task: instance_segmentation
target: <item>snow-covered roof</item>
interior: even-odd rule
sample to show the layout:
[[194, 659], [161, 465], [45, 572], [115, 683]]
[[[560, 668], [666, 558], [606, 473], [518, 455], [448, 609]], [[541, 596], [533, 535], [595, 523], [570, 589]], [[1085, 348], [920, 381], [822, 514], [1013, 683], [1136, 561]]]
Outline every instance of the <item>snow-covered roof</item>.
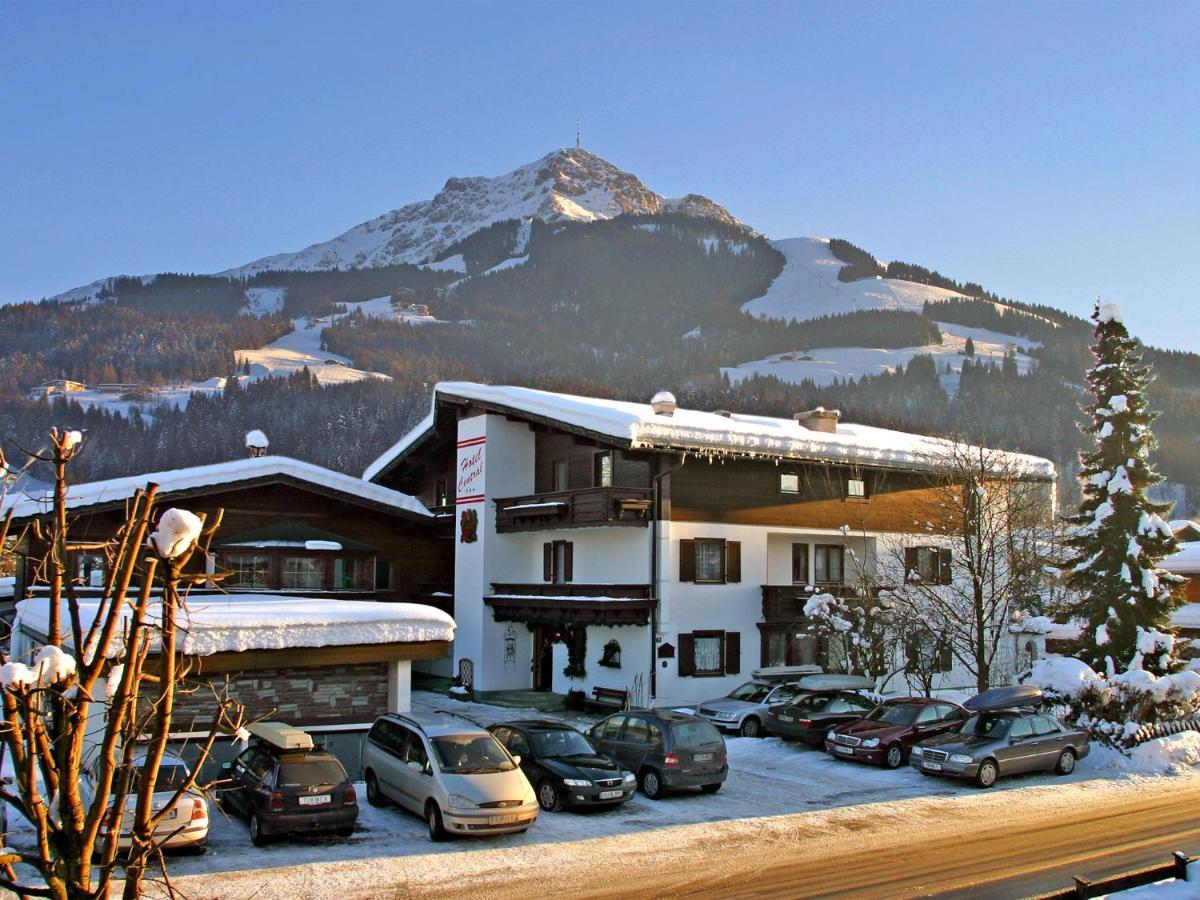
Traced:
[[[188, 655], [204, 656], [216, 653], [295, 648], [436, 641], [452, 641], [456, 625], [451, 615], [432, 607], [419, 604], [276, 596], [268, 598], [253, 594], [193, 596], [179, 620], [182, 628], [180, 651]], [[42, 598], [18, 602], [16, 626], [32, 636], [47, 634], [49, 604]], [[97, 616], [97, 600], [83, 600], [80, 609], [82, 625], [86, 629]], [[64, 601], [62, 622], [69, 621]], [[157, 619], [152, 606], [150, 621]]]
[[1200, 629], [1200, 603], [1190, 603], [1177, 608], [1171, 615], [1171, 624], [1177, 628], [1196, 629]]
[[[896, 468], [931, 470], [944, 466], [955, 443], [949, 440], [840, 421], [834, 434], [807, 430], [794, 420], [741, 414], [721, 415], [714, 412], [677, 408], [671, 416], [656, 414], [649, 404], [584, 397], [510, 386], [495, 386], [462, 382], [443, 382], [435, 387], [434, 414], [439, 397], [457, 398], [509, 409], [613, 438], [634, 447], [837, 462]], [[377, 477], [435, 425], [433, 413], [364, 471], [365, 480]], [[1029, 478], [1054, 479], [1055, 467], [1049, 460], [1025, 454], [996, 453]]]
[[[219, 463], [74, 485], [68, 488], [67, 505], [70, 510], [125, 501], [150, 482], [159, 484], [159, 498], [165, 498], [174, 493], [209, 487], [233, 487], [240, 483], [282, 477], [300, 481], [420, 516], [431, 516], [422, 503], [409, 495], [315, 465], [283, 456], [270, 455], [257, 458], [245, 458]], [[18, 498], [8, 498], [15, 518], [34, 516], [48, 512], [53, 495], [46, 493]]]
[[1162, 563], [1162, 568], [1177, 574], [1185, 574], [1200, 573], [1200, 541], [1179, 543], [1177, 552], [1166, 558]]

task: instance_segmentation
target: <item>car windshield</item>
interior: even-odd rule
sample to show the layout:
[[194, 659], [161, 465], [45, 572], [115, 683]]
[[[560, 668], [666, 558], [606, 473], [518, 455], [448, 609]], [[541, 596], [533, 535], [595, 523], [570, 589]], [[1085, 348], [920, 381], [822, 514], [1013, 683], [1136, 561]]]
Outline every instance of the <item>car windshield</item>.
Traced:
[[990, 737], [1003, 738], [1007, 733], [1013, 720], [1011, 716], [1001, 716], [986, 713], [974, 715], [966, 721], [961, 730], [960, 734], [982, 737]]
[[735, 699], [754, 703], [762, 701], [771, 690], [771, 686], [750, 682], [738, 687], [728, 695], [728, 699]]
[[482, 774], [512, 771], [515, 767], [511, 759], [498, 742], [490, 734], [482, 735], [453, 735], [432, 738], [432, 743], [441, 771], [456, 774]]
[[[163, 764], [159, 768], [155, 785], [155, 792], [176, 792], [185, 785], [190, 773], [185, 765]], [[137, 769], [131, 791], [139, 791], [144, 769]]]
[[877, 706], [867, 714], [866, 719], [894, 725], [907, 725], [912, 724], [921, 708], [913, 704], [882, 704]]
[[589, 741], [579, 732], [569, 729], [556, 731], [532, 732], [531, 737], [534, 750], [538, 756], [560, 757], [584, 755], [594, 755], [595, 751]]
[[826, 694], [802, 694], [795, 699], [792, 703], [793, 707], [806, 710], [817, 710], [825, 706], [831, 698]]
[[714, 726], [705, 721], [692, 721], [672, 724], [671, 730], [676, 747], [693, 747], [707, 744], [718, 743], [722, 741], [720, 734]]
[[298, 788], [304, 789], [321, 785], [337, 785], [347, 780], [346, 772], [337, 760], [329, 758], [311, 758], [313, 759], [287, 760], [281, 762], [276, 787], [281, 789]]

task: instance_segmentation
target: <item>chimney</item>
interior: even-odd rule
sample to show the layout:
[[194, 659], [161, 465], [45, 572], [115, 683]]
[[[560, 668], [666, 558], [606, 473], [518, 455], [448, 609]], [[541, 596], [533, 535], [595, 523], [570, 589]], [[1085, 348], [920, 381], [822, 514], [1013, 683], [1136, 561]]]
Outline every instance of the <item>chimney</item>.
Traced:
[[264, 432], [260, 430], [256, 429], [246, 433], [245, 438], [245, 445], [251, 458], [256, 458], [264, 456], [269, 446], [269, 442]]
[[799, 425], [807, 430], [826, 433], [836, 433], [840, 412], [836, 410], [827, 410], [822, 407], [816, 407], [815, 409], [795, 414], [793, 418]]
[[651, 398], [650, 404], [655, 414], [669, 417], [674, 415], [676, 407], [676, 399], [673, 394], [667, 391], [660, 391]]

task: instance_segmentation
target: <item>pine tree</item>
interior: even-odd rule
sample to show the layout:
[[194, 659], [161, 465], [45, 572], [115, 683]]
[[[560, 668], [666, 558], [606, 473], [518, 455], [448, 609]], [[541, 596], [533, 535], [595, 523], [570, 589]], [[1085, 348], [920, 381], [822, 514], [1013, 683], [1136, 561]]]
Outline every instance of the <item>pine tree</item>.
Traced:
[[967, 357], [974, 357], [976, 352], [972, 336], [967, 336], [964, 352]]
[[1081, 454], [1083, 497], [1079, 513], [1069, 521], [1077, 528], [1069, 543], [1074, 556], [1068, 561], [1069, 583], [1080, 598], [1076, 617], [1085, 622], [1079, 657], [1098, 672], [1111, 674], [1140, 668], [1158, 675], [1178, 668], [1169, 634], [1170, 613], [1178, 603], [1172, 591], [1181, 579], [1157, 568], [1161, 561], [1176, 550], [1176, 541], [1163, 517], [1171, 504], [1157, 504], [1146, 498], [1147, 489], [1163, 480], [1148, 460], [1156, 444], [1149, 426], [1158, 415], [1148, 409], [1146, 392], [1152, 378], [1124, 324], [1117, 305], [1097, 303], [1092, 317], [1095, 322], [1093, 352], [1095, 363], [1086, 375], [1094, 398], [1090, 408], [1091, 421], [1083, 430], [1097, 440], [1094, 448]]

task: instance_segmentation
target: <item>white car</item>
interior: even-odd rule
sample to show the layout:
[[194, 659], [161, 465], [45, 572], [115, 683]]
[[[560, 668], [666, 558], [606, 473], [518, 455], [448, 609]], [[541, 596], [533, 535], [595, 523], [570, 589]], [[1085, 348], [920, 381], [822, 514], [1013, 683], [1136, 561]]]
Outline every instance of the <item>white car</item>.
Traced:
[[799, 689], [795, 683], [777, 683], [754, 680], [741, 685], [725, 697], [705, 701], [696, 708], [696, 716], [707, 720], [719, 729], [736, 732], [745, 737], [756, 737], [762, 734], [768, 706], [788, 702], [797, 696]]
[[[164, 849], [189, 849], [196, 853], [204, 853], [207, 848], [210, 821], [207, 801], [200, 790], [194, 786], [177, 799], [153, 833], [155, 844]], [[156, 814], [167, 807], [190, 775], [190, 770], [182, 759], [168, 755], [163, 757], [158, 773], [152, 798], [152, 810]], [[126, 800], [117, 841], [118, 850], [127, 850], [131, 845], [132, 826], [137, 800], [137, 783], [136, 779]], [[111, 800], [100, 828], [101, 839], [108, 839], [115, 818]], [[90, 803], [95, 794], [94, 781], [86, 774], [81, 785], [84, 801]], [[134, 760], [135, 771], [140, 773], [146, 757], [140, 756]]]

